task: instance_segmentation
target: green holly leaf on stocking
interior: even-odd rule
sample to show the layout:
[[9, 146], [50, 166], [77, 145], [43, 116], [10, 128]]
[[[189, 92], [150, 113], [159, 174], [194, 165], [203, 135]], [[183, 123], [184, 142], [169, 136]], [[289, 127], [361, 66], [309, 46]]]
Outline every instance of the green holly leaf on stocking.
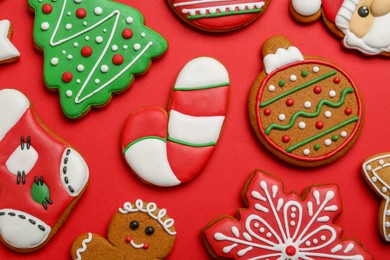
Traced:
[[34, 178], [34, 182], [31, 191], [31, 195], [34, 201], [40, 204], [44, 207], [45, 210], [47, 210], [47, 204], [53, 204], [53, 203], [50, 198], [50, 192], [49, 187], [45, 184], [42, 175], [40, 178], [36, 177]]
[[162, 36], [144, 25], [144, 17], [135, 9], [126, 5], [106, 0], [29, 0], [29, 5], [35, 10], [34, 40], [36, 45], [44, 51], [44, 81], [49, 89], [58, 89], [62, 109], [68, 118], [79, 118], [89, 111], [91, 107], [100, 107], [105, 105], [110, 99], [113, 93], [121, 92], [127, 89], [133, 80], [134, 75], [144, 73], [149, 67], [151, 60], [162, 55], [167, 50], [167, 42]]

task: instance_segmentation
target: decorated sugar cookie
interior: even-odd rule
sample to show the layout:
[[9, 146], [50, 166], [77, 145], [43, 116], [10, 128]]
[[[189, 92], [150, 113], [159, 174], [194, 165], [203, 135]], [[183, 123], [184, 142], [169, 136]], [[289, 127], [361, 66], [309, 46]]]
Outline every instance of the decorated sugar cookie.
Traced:
[[343, 38], [343, 46], [349, 49], [355, 49], [367, 55], [379, 55], [390, 56], [390, 6], [388, 1], [382, 0], [340, 0], [336, 1], [320, 0], [290, 0], [290, 12], [297, 21], [304, 23], [311, 23], [316, 21], [322, 17], [328, 28], [339, 37]]
[[279, 179], [260, 171], [255, 171], [250, 177], [241, 194], [247, 208], [238, 210], [237, 219], [230, 216], [222, 216], [209, 223], [203, 230], [202, 235], [208, 251], [214, 258], [223, 259], [280, 259], [284, 260], [299, 259], [347, 259], [360, 260], [373, 258], [354, 240], [348, 240], [341, 238], [342, 228], [334, 224], [334, 220], [341, 214], [342, 206], [338, 185], [324, 185], [308, 187], [303, 196], [293, 193], [285, 193], [283, 184]]
[[317, 166], [332, 162], [340, 157], [350, 149], [357, 139], [363, 124], [363, 105], [357, 86], [344, 70], [332, 63], [317, 57], [311, 57], [305, 56], [283, 36], [273, 36], [264, 43], [262, 51], [264, 68], [255, 81], [252, 87], [249, 98], [249, 113], [252, 126], [257, 136], [263, 145], [278, 157], [290, 163], [301, 166]]
[[381, 236], [386, 242], [390, 242], [390, 166], [390, 153], [384, 153], [377, 155], [373, 156], [365, 160], [363, 164], [362, 169], [363, 176], [366, 181], [372, 190], [373, 189], [382, 199], [382, 201], [379, 209], [378, 218], [378, 229]]
[[87, 185], [89, 177], [89, 170], [82, 156], [72, 148], [49, 132], [36, 116], [31, 107], [29, 100], [19, 91], [12, 89], [2, 89], [0, 93], [0, 233], [0, 241], [11, 249], [21, 252], [27, 252], [36, 250], [44, 246], [58, 230], [83, 192]]
[[10, 41], [11, 36], [13, 31], [11, 25], [10, 21], [6, 20], [0, 20], [0, 64], [8, 63], [13, 62], [18, 60], [20, 56], [20, 53]]
[[167, 50], [167, 43], [164, 38], [144, 25], [144, 18], [139, 12], [131, 7], [116, 2], [105, 0], [28, 0], [35, 13], [34, 38], [36, 46], [44, 51], [44, 79], [48, 88], [52, 90], [58, 89], [62, 109], [65, 115], [70, 118], [79, 118], [89, 111], [91, 107], [101, 107], [107, 105], [114, 93], [122, 92], [128, 88], [132, 81], [134, 76], [143, 73], [149, 68], [151, 60], [162, 55]]
[[177, 79], [171, 95], [169, 114], [161, 108], [143, 108], [134, 112], [129, 116], [122, 133], [122, 150], [127, 162], [135, 174], [147, 183], [163, 187], [175, 186], [189, 181], [201, 172], [214, 151], [221, 133], [228, 106], [230, 87], [228, 72], [222, 64], [213, 58], [205, 57], [199, 57], [188, 62], [181, 71]]
[[152, 202], [145, 202], [138, 200], [133, 204], [127, 202], [116, 212], [112, 218], [108, 228], [108, 239], [104, 238], [96, 234], [90, 233], [80, 235], [73, 243], [71, 249], [72, 258], [77, 260], [86, 259], [103, 260], [110, 259], [147, 259], [154, 260], [166, 258], [172, 250], [175, 242], [176, 232], [173, 219], [168, 216], [166, 209], [159, 209], [156, 204]]
[[167, 0], [169, 4], [177, 15], [186, 23], [201, 30], [212, 32], [223, 32], [235, 30], [244, 27], [258, 18], [267, 8], [271, 0], [191, 0]]

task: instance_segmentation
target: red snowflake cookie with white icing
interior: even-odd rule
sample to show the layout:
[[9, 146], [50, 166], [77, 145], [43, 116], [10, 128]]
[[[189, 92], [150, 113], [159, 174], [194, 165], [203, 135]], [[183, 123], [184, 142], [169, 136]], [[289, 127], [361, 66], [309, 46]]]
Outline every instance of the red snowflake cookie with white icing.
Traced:
[[136, 175], [149, 184], [166, 187], [178, 185], [189, 181], [201, 172], [214, 151], [221, 133], [228, 106], [230, 89], [229, 76], [225, 67], [215, 59], [207, 57], [199, 57], [188, 62], [180, 72], [171, 95], [169, 114], [161, 108], [143, 108], [134, 112], [129, 116], [122, 133], [122, 151], [127, 162]]
[[357, 139], [363, 124], [363, 104], [357, 86], [344, 70], [332, 63], [317, 57], [306, 57], [283, 36], [273, 36], [263, 44], [263, 57], [264, 69], [256, 79], [251, 90], [249, 100], [249, 113], [252, 126], [261, 143], [278, 157], [290, 163], [301, 166], [317, 166], [332, 162], [340, 157], [350, 149]]
[[205, 31], [216, 32], [222, 32], [235, 30], [244, 27], [258, 18], [267, 8], [271, 0], [190, 0], [167, 0], [169, 4], [178, 16], [186, 23], [194, 27]]
[[341, 238], [342, 228], [333, 223], [342, 210], [342, 205], [338, 187], [334, 185], [311, 186], [307, 189], [302, 197], [295, 193], [285, 193], [283, 184], [279, 179], [260, 171], [255, 171], [250, 177], [242, 193], [246, 208], [238, 210], [238, 219], [228, 216], [222, 216], [213, 221], [203, 229], [203, 237], [207, 248], [213, 257], [227, 259], [282, 259], [286, 260], [297, 259], [373, 259], [355, 240], [346, 240]]
[[45, 245], [58, 230], [85, 189], [89, 178], [89, 169], [80, 154], [61, 140], [51, 134], [36, 116], [32, 109], [29, 101], [24, 94], [16, 90], [3, 88], [0, 92], [0, 233], [0, 240], [8, 247], [16, 251], [25, 252], [36, 250]]

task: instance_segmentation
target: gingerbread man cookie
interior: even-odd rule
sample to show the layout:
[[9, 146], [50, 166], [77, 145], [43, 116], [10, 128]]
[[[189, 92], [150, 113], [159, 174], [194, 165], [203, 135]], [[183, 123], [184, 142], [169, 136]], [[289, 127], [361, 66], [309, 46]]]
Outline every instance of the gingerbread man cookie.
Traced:
[[13, 32], [12, 27], [10, 21], [6, 20], [0, 20], [0, 64], [9, 63], [13, 62], [18, 60], [20, 56], [20, 53], [10, 41], [11, 36]]
[[238, 210], [238, 219], [228, 216], [221, 216], [207, 225], [203, 230], [202, 235], [208, 251], [214, 258], [223, 259], [281, 259], [285, 260], [308, 259], [367, 259], [373, 259], [355, 240], [348, 240], [341, 238], [342, 228], [333, 223], [342, 211], [342, 206], [338, 185], [319, 185], [308, 187], [301, 197], [295, 193], [285, 193], [282, 181], [266, 173], [256, 170], [250, 177], [242, 192], [242, 197], [247, 208]]
[[65, 220], [87, 186], [89, 175], [89, 170], [84, 160], [79, 153], [49, 132], [36, 116], [28, 99], [19, 91], [12, 89], [2, 89], [0, 93], [0, 233], [0, 239], [7, 247], [20, 252], [27, 252], [39, 249], [45, 245], [57, 231]]
[[35, 13], [34, 40], [37, 47], [44, 51], [44, 80], [49, 90], [58, 90], [62, 109], [65, 115], [70, 118], [79, 118], [88, 112], [91, 107], [103, 107], [111, 100], [113, 93], [122, 92], [127, 89], [133, 80], [134, 76], [146, 72], [150, 65], [151, 60], [164, 54], [167, 48], [167, 43], [163, 37], [144, 25], [144, 18], [137, 10], [119, 3], [107, 0], [29, 0], [29, 4]]
[[350, 49], [355, 49], [367, 55], [379, 55], [390, 56], [390, 6], [388, 1], [384, 0], [340, 0], [336, 1], [320, 0], [290, 0], [290, 12], [297, 21], [304, 23], [312, 23], [322, 18], [329, 29], [338, 36], [343, 38], [343, 46]]
[[82, 260], [87, 259], [95, 260], [118, 259], [163, 259], [167, 257], [172, 250], [175, 242], [176, 231], [174, 225], [174, 220], [168, 216], [166, 210], [158, 208], [156, 204], [152, 202], [144, 202], [139, 199], [133, 204], [126, 202], [123, 207], [118, 210], [111, 219], [108, 230], [108, 240], [98, 235], [90, 233], [80, 235], [73, 243], [71, 249], [72, 259]]
[[349, 150], [358, 138], [363, 124], [363, 114], [364, 110], [362, 100], [357, 87], [353, 81], [344, 70], [332, 63], [321, 58], [305, 56], [283, 36], [273, 36], [265, 42], [262, 49], [264, 68], [255, 81], [252, 87], [249, 98], [249, 113], [252, 126], [258, 138], [264, 146], [281, 159], [298, 166], [317, 166], [329, 163], [339, 158]]

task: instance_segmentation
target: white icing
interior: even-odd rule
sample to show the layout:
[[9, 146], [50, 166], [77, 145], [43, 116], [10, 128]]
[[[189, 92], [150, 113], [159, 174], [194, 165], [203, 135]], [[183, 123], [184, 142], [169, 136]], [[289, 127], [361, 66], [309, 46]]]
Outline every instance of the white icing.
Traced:
[[330, 111], [325, 111], [324, 115], [325, 115], [326, 118], [331, 118], [332, 114]]
[[278, 48], [275, 54], [268, 54], [264, 57], [263, 61], [266, 73], [269, 74], [273, 71], [285, 65], [295, 62], [304, 60], [303, 56], [299, 50], [295, 46], [291, 46], [287, 49], [282, 48]]
[[298, 125], [300, 129], [305, 129], [306, 127], [306, 123], [302, 121], [301, 122], [300, 121]]
[[51, 64], [54, 66], [58, 64], [59, 60], [59, 59], [55, 57], [51, 59]]
[[87, 26], [88, 23], [85, 21], [83, 23], [84, 26]]
[[297, 13], [303, 16], [311, 16], [317, 13], [320, 9], [322, 4], [322, 0], [293, 0], [291, 1], [292, 5], [292, 6]]
[[316, 73], [318, 73], [320, 70], [318, 66], [314, 66], [313, 68], [313, 72]]
[[94, 13], [97, 15], [101, 15], [103, 13], [103, 9], [101, 7], [97, 7], [94, 9]]
[[65, 30], [70, 30], [72, 28], [72, 24], [68, 23], [69, 24], [66, 24], [65, 28], [67, 29]]
[[143, 248], [144, 244], [143, 243], [139, 244], [135, 243], [131, 238], [130, 243], [130, 245], [135, 248], [138, 249]]
[[336, 92], [334, 90], [330, 90], [329, 92], [329, 96], [332, 98], [336, 96]]
[[67, 57], [68, 60], [70, 60], [74, 57], [73, 56], [69, 54]]
[[141, 45], [139, 43], [135, 43], [137, 44], [134, 44], [133, 49], [137, 51], [141, 48]]
[[79, 45], [76, 41], [73, 45], [75, 48], [79, 46]]
[[347, 132], [346, 131], [342, 131], [340, 135], [342, 136], [340, 137], [346, 137], [347, 136]]
[[[238, 11], [250, 10], [254, 10], [259, 9], [263, 7], [265, 3], [263, 1], [261, 2], [257, 2], [245, 3], [235, 4], [216, 6], [198, 8], [194, 8], [188, 9], [184, 8], [180, 11], [184, 14], [195, 15], [202, 15], [220, 13], [227, 13], [233, 11], [240, 10]], [[182, 4], [184, 3], [180, 3], [178, 4]]]
[[324, 142], [324, 143], [326, 146], [330, 146], [332, 143], [333, 142], [329, 139], [326, 139]]
[[77, 256], [76, 260], [82, 260], [81, 254], [85, 252], [87, 248], [87, 244], [91, 242], [92, 240], [92, 233], [88, 233], [88, 237], [83, 240], [81, 246], [82, 244], [82, 247], [77, 249], [76, 252], [76, 258]]
[[123, 49], [126, 49], [124, 50], [128, 49], [128, 45], [125, 45], [124, 44]]
[[62, 50], [62, 54], [65, 55], [67, 53], [66, 50]]
[[134, 21], [132, 17], [127, 17], [126, 20], [127, 23], [130, 24], [134, 22], [132, 21]]
[[95, 81], [95, 84], [99, 84], [100, 83], [100, 79], [95, 79], [94, 83]]
[[22, 172], [23, 170], [26, 175], [27, 175], [35, 165], [39, 157], [37, 152], [31, 144], [28, 148], [26, 142], [22, 150], [21, 145], [18, 145], [17, 147], [7, 160], [6, 162], [6, 166], [9, 172], [10, 172], [15, 175]]
[[219, 137], [225, 117], [223, 116], [211, 116], [207, 117], [203, 116], [192, 116], [184, 114], [174, 110], [170, 110], [170, 116], [168, 126], [168, 135], [173, 138], [180, 141], [193, 144], [201, 144], [216, 143]]
[[109, 68], [107, 65], [102, 65], [101, 68], [101, 72], [105, 73], [108, 72]]
[[147, 35], [143, 32], [141, 34], [142, 39], [143, 38]]
[[25, 95], [18, 91], [13, 89], [4, 89], [0, 91], [0, 141], [2, 140], [11, 128], [13, 128], [29, 107], [29, 100], [25, 96]]
[[66, 96], [69, 97], [70, 97], [74, 94], [73, 93], [71, 90], [67, 90], [66, 92]]
[[113, 45], [112, 47], [112, 51], [117, 51], [118, 50], [118, 46], [117, 45]]
[[286, 118], [287, 117], [283, 114], [279, 114], [278, 118], [280, 121], [284, 121]]
[[276, 90], [274, 89], [276, 89], [274, 85], [270, 85], [268, 88], [269, 91], [272, 92]]
[[81, 64], [80, 63], [77, 67], [77, 71], [81, 72], [84, 71], [85, 67]]
[[308, 149], [304, 149], [303, 154], [307, 156], [308, 155], [310, 154], [310, 150]]
[[95, 40], [97, 44], [98, 42], [99, 44], [103, 42], [103, 38], [101, 36], [97, 36]]
[[91, 38], [89, 36], [85, 36], [85, 40], [87, 41]]
[[295, 82], [297, 80], [297, 76], [295, 75], [291, 75], [290, 77], [290, 81]]
[[310, 101], [305, 101], [304, 106], [304, 107], [308, 109], [311, 108], [312, 105]]
[[41, 29], [44, 31], [48, 30], [50, 26], [48, 22], [43, 22], [41, 25]]

